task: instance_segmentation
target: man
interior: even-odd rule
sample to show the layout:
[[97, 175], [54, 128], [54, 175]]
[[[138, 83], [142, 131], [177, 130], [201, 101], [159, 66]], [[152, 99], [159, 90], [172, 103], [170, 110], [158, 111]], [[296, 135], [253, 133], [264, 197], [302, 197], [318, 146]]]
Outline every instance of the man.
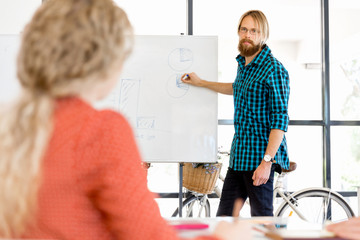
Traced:
[[240, 198], [243, 203], [249, 196], [252, 216], [273, 216], [273, 178], [276, 165], [288, 170], [289, 164], [286, 141], [284, 134], [287, 130], [289, 119], [288, 115], [289, 83], [288, 72], [278, 60], [274, 58], [269, 47], [265, 43], [269, 35], [268, 23], [264, 14], [256, 9], [245, 13], [240, 19], [238, 27], [239, 40], [238, 49], [240, 53], [236, 59], [238, 63], [237, 76], [234, 83], [226, 83], [212, 82], [201, 79], [194, 73], [185, 73], [182, 77], [182, 81], [199, 87], [204, 87], [220, 93], [234, 95], [234, 124], [235, 132], [231, 149], [229, 168], [225, 180], [217, 216], [232, 216], [234, 211], [238, 215], [238, 204], [234, 207], [235, 200]]

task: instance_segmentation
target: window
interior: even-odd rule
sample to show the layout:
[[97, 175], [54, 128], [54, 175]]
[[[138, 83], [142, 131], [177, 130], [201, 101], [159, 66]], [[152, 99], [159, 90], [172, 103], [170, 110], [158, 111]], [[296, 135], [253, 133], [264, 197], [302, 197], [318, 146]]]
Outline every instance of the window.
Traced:
[[331, 100], [331, 114], [332, 120], [360, 120], [360, 108], [358, 107], [360, 104], [360, 48], [359, 44], [360, 38], [360, 27], [358, 23], [360, 11], [360, 1], [346, 0], [340, 2], [332, 0], [330, 3], [330, 9], [329, 13], [330, 17], [330, 53], [331, 74], [330, 78]]
[[186, 2], [182, 0], [174, 0], [170, 1], [164, 0], [153, 0], [149, 1], [141, 0], [133, 1], [135, 0], [115, 0], [115, 2], [127, 12], [129, 19], [133, 25], [135, 34], [140, 35], [179, 35], [186, 32]]
[[330, 67], [331, 119], [334, 125], [331, 129], [331, 183], [332, 188], [338, 191], [354, 191], [356, 186], [360, 186], [360, 175], [358, 170], [360, 166], [360, 108], [358, 107], [360, 103], [360, 47], [358, 43], [360, 40], [360, 27], [357, 23], [359, 18], [360, 10], [360, 1], [347, 0], [340, 2], [332, 0], [329, 3], [329, 15], [330, 21], [329, 25], [330, 43]]

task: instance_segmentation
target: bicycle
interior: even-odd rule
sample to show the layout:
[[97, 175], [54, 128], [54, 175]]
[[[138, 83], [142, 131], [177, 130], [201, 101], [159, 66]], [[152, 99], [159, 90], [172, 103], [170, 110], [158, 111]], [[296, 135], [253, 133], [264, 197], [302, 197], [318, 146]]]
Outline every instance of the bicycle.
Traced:
[[[274, 187], [274, 204], [277, 198], [282, 199], [281, 203], [274, 213], [274, 217], [287, 217], [292, 215], [308, 222], [324, 224], [326, 221], [339, 222], [355, 216], [354, 212], [344, 198], [338, 193], [328, 188], [318, 187], [313, 187], [307, 188], [291, 193], [288, 192], [284, 189], [283, 182], [284, 177], [296, 169], [297, 165], [295, 162], [291, 162], [289, 170], [282, 169], [282, 172], [277, 177]], [[201, 194], [194, 192], [189, 192], [183, 203], [183, 216], [188, 217], [210, 217], [210, 203], [207, 194]], [[214, 190], [219, 197], [221, 196], [221, 190], [216, 186]], [[171, 217], [175, 217], [179, 214], [177, 208]], [[225, 181], [221, 174], [219, 176], [220, 181]]]
[[[183, 186], [188, 190], [192, 190], [185, 193], [185, 199], [183, 203], [182, 212], [182, 216], [191, 217], [205, 217], [210, 216], [210, 203], [208, 199], [208, 194], [212, 192], [214, 188], [216, 182], [221, 169], [221, 163], [209, 163], [197, 164], [185, 163], [184, 165]], [[172, 217], [179, 215], [178, 207], [172, 215]]]

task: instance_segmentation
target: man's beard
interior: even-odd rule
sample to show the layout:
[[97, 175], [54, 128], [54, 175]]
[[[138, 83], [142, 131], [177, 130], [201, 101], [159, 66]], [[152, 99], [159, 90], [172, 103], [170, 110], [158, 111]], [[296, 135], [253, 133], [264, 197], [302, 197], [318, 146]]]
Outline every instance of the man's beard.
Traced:
[[[256, 45], [255, 45], [253, 41], [249, 39], [241, 39], [243, 40], [239, 41], [238, 48], [239, 51], [241, 56], [246, 57], [252, 56], [257, 52], [259, 51], [261, 47], [260, 44]], [[250, 45], [246, 45], [243, 43], [247, 42], [251, 44]]]

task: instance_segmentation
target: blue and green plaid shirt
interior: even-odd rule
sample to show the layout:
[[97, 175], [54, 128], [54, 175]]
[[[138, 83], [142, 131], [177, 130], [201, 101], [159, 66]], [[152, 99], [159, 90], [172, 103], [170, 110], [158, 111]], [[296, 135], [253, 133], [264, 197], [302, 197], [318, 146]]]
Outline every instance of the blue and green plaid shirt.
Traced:
[[[239, 55], [237, 57], [238, 65], [237, 76], [233, 85], [234, 107], [234, 124], [235, 132], [231, 149], [230, 162], [230, 166], [233, 170], [244, 171], [255, 170], [262, 160], [266, 150], [271, 129], [279, 129], [286, 132], [289, 120], [288, 111], [288, 102], [290, 89], [289, 84], [289, 76], [287, 71], [284, 67], [271, 53], [269, 47], [265, 45], [261, 52], [245, 67], [245, 58]], [[280, 164], [283, 168], [288, 169], [289, 161], [285, 136], [275, 157], [276, 163]]]

